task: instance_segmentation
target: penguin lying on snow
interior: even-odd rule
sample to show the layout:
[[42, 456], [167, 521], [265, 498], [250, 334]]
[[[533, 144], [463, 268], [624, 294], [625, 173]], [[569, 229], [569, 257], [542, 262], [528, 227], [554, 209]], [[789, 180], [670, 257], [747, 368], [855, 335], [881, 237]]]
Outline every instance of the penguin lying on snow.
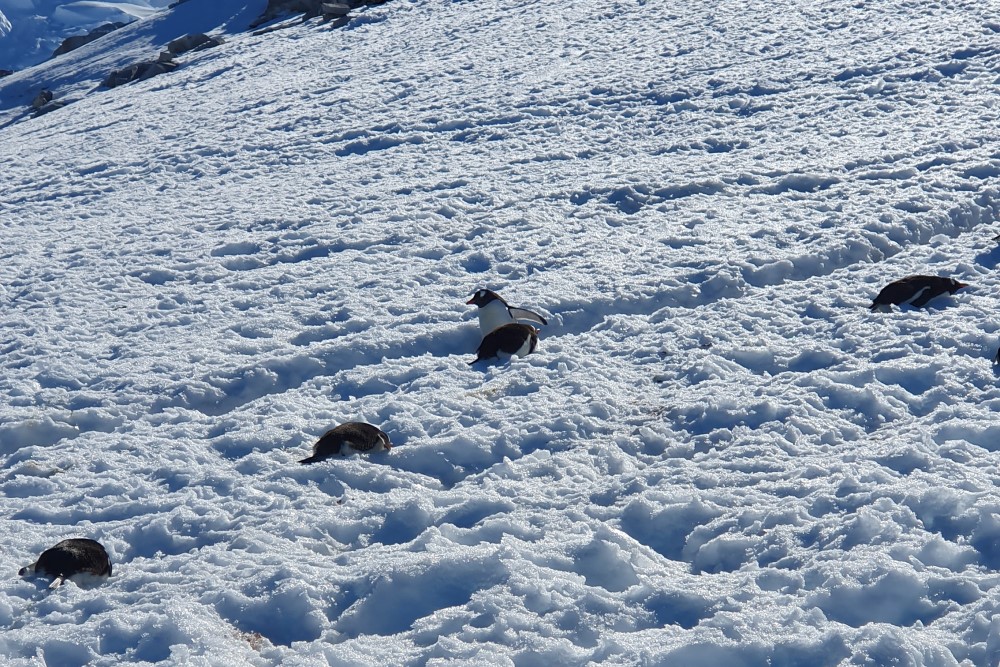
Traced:
[[491, 332], [506, 324], [513, 323], [519, 320], [527, 320], [537, 322], [543, 325], [547, 325], [547, 320], [540, 315], [529, 310], [510, 306], [505, 300], [496, 293], [488, 289], [478, 289], [466, 305], [476, 305], [478, 309], [478, 317], [482, 336], [486, 337]]
[[510, 323], [501, 326], [492, 331], [484, 337], [477, 351], [477, 358], [468, 364], [472, 365], [482, 360], [502, 356], [500, 355], [522, 357], [536, 350], [538, 339], [537, 330], [532, 326], [520, 323]]
[[58, 588], [66, 579], [72, 579], [78, 583], [82, 581], [93, 580], [103, 581], [112, 575], [112, 567], [106, 549], [99, 542], [86, 538], [75, 538], [62, 541], [42, 553], [35, 563], [20, 569], [18, 575], [23, 576], [38, 574], [55, 577], [49, 588]]
[[391, 444], [387, 435], [375, 426], [361, 422], [347, 422], [328, 431], [313, 445], [313, 455], [301, 460], [301, 464], [308, 464], [324, 460], [334, 456], [349, 454], [352, 450], [362, 452], [390, 450]]
[[935, 276], [913, 275], [893, 282], [884, 287], [876, 297], [870, 307], [871, 311], [879, 310], [883, 312], [889, 312], [891, 308], [890, 304], [902, 305], [907, 304], [917, 307], [922, 307], [935, 297], [945, 293], [954, 294], [957, 290], [970, 286], [952, 279]]

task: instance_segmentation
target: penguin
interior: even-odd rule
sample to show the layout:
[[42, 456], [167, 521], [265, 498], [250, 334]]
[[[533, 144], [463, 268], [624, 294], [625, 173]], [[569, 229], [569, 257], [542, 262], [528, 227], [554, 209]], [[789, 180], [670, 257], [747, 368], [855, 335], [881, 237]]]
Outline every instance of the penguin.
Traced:
[[893, 282], [884, 287], [875, 298], [870, 308], [871, 311], [889, 312], [891, 308], [890, 304], [908, 304], [914, 307], [922, 307], [935, 297], [947, 292], [953, 295], [957, 290], [970, 286], [952, 279], [934, 276], [913, 275]]
[[63, 584], [65, 580], [71, 579], [79, 584], [83, 582], [102, 582], [112, 575], [112, 566], [105, 548], [95, 540], [84, 538], [72, 538], [60, 542], [43, 552], [35, 563], [22, 568], [18, 571], [19, 576], [28, 576], [34, 574], [55, 577], [48, 588], [53, 589]]
[[544, 317], [532, 311], [511, 306], [501, 297], [496, 293], [488, 289], [478, 289], [465, 304], [478, 306], [478, 318], [482, 336], [485, 337], [490, 333], [503, 325], [515, 322], [519, 320], [527, 320], [546, 325], [547, 321]]
[[515, 322], [502, 325], [489, 333], [484, 337], [477, 351], [477, 358], [468, 364], [472, 365], [482, 360], [497, 357], [503, 355], [509, 357], [515, 356], [522, 357], [531, 353], [536, 349], [538, 340], [538, 331], [530, 325]]
[[346, 455], [353, 451], [364, 452], [390, 450], [392, 446], [387, 435], [375, 426], [361, 422], [347, 422], [328, 431], [313, 445], [313, 455], [299, 461], [302, 465], [318, 462], [337, 455]]

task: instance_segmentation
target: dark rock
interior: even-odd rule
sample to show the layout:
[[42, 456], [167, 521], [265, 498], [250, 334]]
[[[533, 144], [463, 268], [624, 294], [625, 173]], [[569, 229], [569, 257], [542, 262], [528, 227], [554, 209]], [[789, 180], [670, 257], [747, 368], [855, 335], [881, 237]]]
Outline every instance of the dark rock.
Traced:
[[32, 107], [36, 109], [40, 109], [53, 100], [53, 93], [46, 89], [41, 90], [32, 101]]
[[127, 24], [116, 21], [115, 23], [107, 23], [95, 28], [85, 35], [80, 35], [72, 36], [64, 40], [60, 46], [55, 50], [52, 57], [56, 57], [80, 47], [122, 27]]
[[322, 4], [321, 9], [324, 18], [345, 16], [349, 13], [351, 9], [350, 5], [339, 3], [326, 2]]
[[177, 68], [177, 64], [169, 61], [159, 61], [150, 64], [139, 76], [138, 80], [144, 80], [160, 74], [170, 72]]
[[8, 76], [13, 74], [13, 70], [4, 69], [0, 69], [0, 78]]
[[112, 88], [136, 81], [144, 80], [160, 74], [172, 71], [177, 68], [177, 63], [173, 62], [170, 52], [162, 52], [158, 61], [147, 61], [134, 64], [122, 69], [113, 71], [104, 81], [102, 85], [108, 88]]
[[191, 51], [199, 50], [218, 46], [224, 43], [223, 39], [219, 37], [205, 35], [204, 33], [192, 33], [178, 38], [170, 42], [167, 47], [169, 52], [175, 55]]
[[265, 11], [249, 27], [254, 28], [270, 21], [287, 16], [298, 14], [305, 14], [305, 18], [320, 16], [322, 12], [322, 0], [269, 0]]
[[68, 102], [61, 100], [53, 100], [42, 106], [37, 108], [36, 107], [35, 116], [37, 117], [58, 109], [62, 108], [68, 104]]
[[108, 88], [113, 88], [128, 83], [137, 79], [139, 75], [140, 65], [136, 64], [118, 70], [114, 70], [101, 84]]

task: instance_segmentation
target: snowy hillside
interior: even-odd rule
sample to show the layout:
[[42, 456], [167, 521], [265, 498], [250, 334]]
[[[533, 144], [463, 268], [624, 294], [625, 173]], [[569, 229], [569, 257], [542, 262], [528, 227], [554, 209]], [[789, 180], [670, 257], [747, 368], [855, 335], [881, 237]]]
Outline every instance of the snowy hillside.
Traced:
[[84, 34], [103, 24], [115, 22], [128, 23], [140, 18], [151, 16], [160, 8], [166, 7], [173, 0], [136, 0], [128, 2], [81, 0], [66, 2], [62, 0], [0, 0], [0, 69], [20, 70], [49, 59], [67, 36]]
[[[0, 653], [10, 665], [649, 665], [672, 666], [997, 665], [1000, 660], [1000, 392], [996, 367], [1000, 252], [1000, 23], [985, 3], [725, 2], [393, 2], [355, 9], [346, 25], [317, 19], [255, 34], [247, 29], [266, 2], [189, 0], [45, 64], [0, 79], [0, 502], [7, 576], [0, 580]], [[481, 337], [469, 295], [482, 286], [547, 317], [536, 353], [513, 361], [469, 366]], [[66, 537], [96, 538], [110, 553], [115, 576], [90, 588], [15, 576], [43, 550]], [[351, 419], [374, 423], [392, 438], [392, 451], [299, 465], [323, 431]], [[98, 86], [110, 70], [159, 53], [171, 39], [193, 31], [220, 35], [224, 45], [182, 55], [175, 71], [109, 90]], [[884, 284], [910, 274], [952, 276], [971, 286], [920, 308], [867, 309]], [[68, 105], [35, 118], [29, 103], [45, 87]]]

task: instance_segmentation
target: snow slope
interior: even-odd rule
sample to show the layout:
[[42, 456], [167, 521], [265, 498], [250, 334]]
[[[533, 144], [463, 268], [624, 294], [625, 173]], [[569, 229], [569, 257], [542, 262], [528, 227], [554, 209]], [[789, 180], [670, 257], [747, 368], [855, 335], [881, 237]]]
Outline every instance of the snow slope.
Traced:
[[[243, 30], [265, 3], [190, 1], [53, 61], [0, 80], [0, 231], [0, 503], [9, 575], [0, 586], [0, 651], [10, 665], [168, 664], [828, 666], [837, 665], [996, 665], [1000, 659], [1000, 442], [996, 312], [1000, 157], [1000, 24], [982, 2], [770, 3], [397, 1], [358, 10], [343, 28], [316, 20], [257, 35]], [[535, 354], [507, 363], [469, 367], [480, 337], [468, 296], [482, 285], [550, 318]], [[99, 539], [111, 553], [116, 576], [90, 589], [15, 578], [16, 569], [59, 540], [75, 536]], [[110, 91], [95, 87], [111, 65], [154, 55], [174, 36], [195, 31], [224, 33], [225, 45], [184, 56], [177, 71]], [[914, 273], [951, 275], [973, 286], [925, 308], [871, 314], [866, 307], [885, 282]], [[396, 444], [391, 452], [297, 465], [326, 428], [356, 418], [380, 425]], [[36, 119], [23, 108], [42, 85], [73, 103]]]
[[136, 0], [132, 2], [89, 0], [77, 0], [70, 2], [59, 0], [0, 0], [0, 69], [23, 69], [47, 60], [65, 39], [72, 35], [82, 35], [103, 24], [111, 22], [129, 22], [152, 15], [158, 9], [169, 5], [174, 0]]

